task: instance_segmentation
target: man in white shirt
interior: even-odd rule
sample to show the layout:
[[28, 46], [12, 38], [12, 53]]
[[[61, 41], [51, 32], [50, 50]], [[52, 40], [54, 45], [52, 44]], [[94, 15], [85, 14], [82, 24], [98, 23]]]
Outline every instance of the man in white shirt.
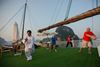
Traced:
[[27, 35], [24, 42], [25, 44], [25, 54], [28, 61], [32, 60], [32, 51], [35, 51], [34, 40], [34, 38], [33, 38], [31, 30], [28, 30], [27, 33]]

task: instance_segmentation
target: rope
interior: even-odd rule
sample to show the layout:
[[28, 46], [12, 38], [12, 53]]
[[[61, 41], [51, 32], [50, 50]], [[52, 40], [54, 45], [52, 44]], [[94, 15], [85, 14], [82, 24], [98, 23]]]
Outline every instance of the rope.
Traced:
[[24, 15], [24, 11], [23, 9], [23, 13], [20, 25], [19, 29], [20, 31], [19, 30], [20, 36], [21, 36], [22, 31], [21, 33], [22, 29], [23, 19]]
[[61, 8], [64, 2], [65, 1], [61, 0], [61, 2], [59, 6], [60, 6], [58, 10], [58, 12], [56, 12], [57, 14], [55, 17], [55, 21], [53, 22], [56, 22], [56, 20], [61, 11]]
[[[92, 31], [94, 31], [94, 17], [91, 17], [92, 22], [91, 20], [92, 24], [92, 25], [91, 28], [92, 26]], [[93, 9], [94, 7], [94, 1], [92, 0], [91, 2], [93, 3], [91, 4]]]
[[96, 7], [98, 7], [98, 2], [100, 1], [96, 0]]
[[33, 30], [32, 26], [33, 28], [33, 25], [31, 21], [31, 17], [29, 16], [31, 16], [28, 5], [27, 7], [28, 18], [29, 20], [31, 30]]
[[[92, 17], [92, 31], [94, 31], [94, 17]], [[96, 7], [100, 6], [98, 4], [98, 2], [100, 1], [96, 0]], [[94, 8], [93, 1], [92, 2], [92, 8]]]
[[54, 11], [51, 17], [49, 25], [50, 25], [51, 21], [52, 23], [54, 19], [54, 15], [55, 16], [57, 11], [58, 5], [60, 2], [61, 1], [57, 0], [56, 7], [55, 5]]
[[72, 2], [72, 0], [69, 0], [68, 6], [66, 12], [64, 21], [65, 20], [68, 18], [71, 6]]
[[23, 7], [23, 5], [12, 17], [8, 20], [9, 21], [5, 23], [4, 26], [1, 27], [0, 30], [1, 31], [6, 27], [15, 16], [20, 12]]

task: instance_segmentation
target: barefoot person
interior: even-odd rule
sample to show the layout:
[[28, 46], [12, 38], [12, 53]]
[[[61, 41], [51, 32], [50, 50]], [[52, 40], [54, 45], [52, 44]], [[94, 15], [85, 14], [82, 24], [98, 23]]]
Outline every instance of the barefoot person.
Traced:
[[96, 39], [96, 35], [92, 32], [90, 28], [87, 28], [85, 32], [84, 33], [83, 39], [82, 42], [82, 47], [80, 48], [80, 52], [82, 52], [82, 48], [86, 48], [84, 47], [88, 46], [88, 53], [91, 54], [92, 53], [91, 48], [92, 50], [91, 39], [95, 39], [94, 40]]
[[27, 35], [24, 42], [25, 44], [25, 54], [28, 61], [32, 60], [32, 50], [35, 50], [34, 42], [34, 38], [33, 38], [31, 30], [28, 30], [27, 33]]

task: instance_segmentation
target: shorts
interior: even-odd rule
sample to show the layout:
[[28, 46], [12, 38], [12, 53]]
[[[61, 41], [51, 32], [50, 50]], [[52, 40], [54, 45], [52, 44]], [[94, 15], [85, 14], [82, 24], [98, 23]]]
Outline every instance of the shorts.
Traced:
[[88, 46], [88, 47], [92, 47], [91, 42], [89, 41], [82, 40], [82, 47], [84, 48]]
[[51, 45], [56, 45], [56, 43], [51, 43]]

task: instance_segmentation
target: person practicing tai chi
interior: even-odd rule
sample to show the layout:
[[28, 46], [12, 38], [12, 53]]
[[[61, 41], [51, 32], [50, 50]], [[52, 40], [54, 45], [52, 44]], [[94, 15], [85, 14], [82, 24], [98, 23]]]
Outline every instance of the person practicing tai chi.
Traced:
[[66, 47], [68, 47], [68, 45], [72, 45], [70, 46], [73, 47], [72, 40], [70, 35], [69, 34], [66, 38], [66, 43], [67, 41]]
[[57, 39], [55, 35], [54, 34], [51, 38], [51, 42], [50, 53], [53, 49], [56, 53], [57, 52], [56, 45], [56, 41]]
[[96, 40], [96, 35], [92, 32], [90, 28], [89, 27], [85, 29], [87, 30], [84, 32], [84, 35], [82, 41], [82, 47], [81, 47], [79, 52], [82, 52], [82, 48], [86, 48], [84, 47], [88, 46], [88, 53], [91, 54], [92, 53], [91, 49], [92, 51], [91, 39]]
[[27, 33], [27, 35], [24, 41], [25, 47], [25, 55], [27, 59], [27, 61], [33, 60], [32, 59], [32, 52], [35, 51], [34, 40], [34, 36], [33, 38], [31, 30], [28, 30]]

